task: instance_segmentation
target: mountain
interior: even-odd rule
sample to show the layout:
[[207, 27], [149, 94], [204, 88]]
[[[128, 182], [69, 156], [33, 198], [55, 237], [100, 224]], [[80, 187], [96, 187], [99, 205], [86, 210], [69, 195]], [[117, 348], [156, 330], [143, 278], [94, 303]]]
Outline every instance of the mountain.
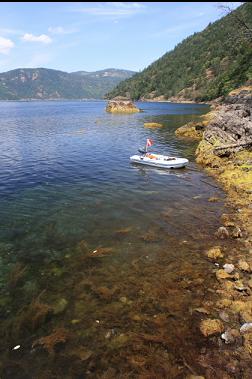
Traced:
[[173, 51], [168, 52], [141, 72], [122, 82], [105, 96], [108, 98], [112, 98], [116, 96], [126, 96], [136, 100], [138, 99], [155, 98], [159, 97], [165, 99], [185, 99], [197, 101], [205, 101], [213, 99], [226, 94], [232, 90], [247, 81], [252, 80], [252, 3], [244, 3], [234, 11], [217, 21], [211, 24], [201, 32], [192, 35], [184, 40], [175, 47]]
[[41, 68], [21, 68], [5, 72], [0, 74], [0, 100], [7, 100], [32, 99], [62, 99], [103, 98], [106, 93], [111, 90], [121, 81], [131, 76], [136, 72], [125, 70], [113, 69], [109, 69], [93, 72], [88, 72], [82, 71], [70, 73], [51, 69]]

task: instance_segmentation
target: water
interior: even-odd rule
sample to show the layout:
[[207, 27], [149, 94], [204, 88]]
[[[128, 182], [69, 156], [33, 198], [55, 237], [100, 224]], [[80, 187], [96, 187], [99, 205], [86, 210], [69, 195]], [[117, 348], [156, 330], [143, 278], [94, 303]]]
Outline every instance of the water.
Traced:
[[[106, 114], [104, 101], [76, 102], [4, 102], [0, 103], [1, 125], [0, 158], [0, 245], [1, 295], [0, 299], [2, 378], [145, 378], [159, 377], [182, 378], [189, 371], [185, 360], [191, 360], [206, 342], [195, 334], [197, 320], [193, 309], [199, 306], [206, 295], [212, 270], [204, 256], [205, 249], [212, 244], [213, 233], [219, 225], [219, 219], [224, 206], [224, 196], [213, 181], [194, 162], [195, 143], [177, 139], [174, 133], [176, 128], [208, 111], [208, 107], [203, 105], [160, 103], [139, 103], [144, 113], [125, 115]], [[189, 158], [191, 164], [185, 169], [165, 170], [131, 164], [128, 159], [145, 143], [147, 137], [154, 140], [153, 151]], [[162, 122], [164, 128], [145, 129], [144, 122]], [[207, 202], [212, 195], [220, 200], [215, 203]], [[12, 350], [15, 345], [20, 345], [20, 349]]]

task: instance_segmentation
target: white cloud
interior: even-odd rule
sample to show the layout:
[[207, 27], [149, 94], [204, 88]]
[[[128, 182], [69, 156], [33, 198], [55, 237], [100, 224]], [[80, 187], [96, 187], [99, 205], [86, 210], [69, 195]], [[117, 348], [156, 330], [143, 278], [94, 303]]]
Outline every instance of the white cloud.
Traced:
[[0, 53], [7, 55], [9, 54], [10, 50], [14, 47], [14, 43], [9, 39], [2, 37], [0, 37]]
[[90, 7], [85, 7], [77, 9], [76, 10], [76, 11], [94, 16], [108, 16], [117, 17], [132, 16], [141, 12], [142, 12], [145, 7], [143, 4], [135, 2], [136, 3], [124, 2], [108, 2], [106, 3], [93, 3], [97, 5]]
[[38, 35], [40, 36], [35, 36], [35, 35], [28, 33], [26, 33], [21, 37], [23, 41], [30, 42], [38, 42], [46, 44], [48, 44], [52, 42], [52, 39], [48, 36], [44, 34]]
[[77, 29], [67, 29], [61, 26], [58, 26], [54, 27], [50, 26], [48, 29], [48, 32], [52, 34], [57, 34], [61, 35], [70, 34], [74, 33], [78, 31]]

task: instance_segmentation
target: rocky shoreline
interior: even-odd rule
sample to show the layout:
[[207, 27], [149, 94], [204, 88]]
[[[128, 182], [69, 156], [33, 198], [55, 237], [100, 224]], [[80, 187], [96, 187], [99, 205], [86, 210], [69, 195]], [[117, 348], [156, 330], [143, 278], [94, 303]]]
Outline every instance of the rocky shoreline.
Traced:
[[227, 214], [222, 214], [221, 225], [214, 235], [224, 241], [222, 246], [213, 246], [210, 250], [205, 252], [207, 258], [213, 265], [213, 273], [216, 277], [216, 283], [215, 288], [209, 288], [210, 296], [202, 305], [202, 316], [198, 326], [201, 334], [209, 340], [211, 348], [203, 353], [198, 359], [205, 368], [205, 378], [252, 378], [251, 360], [252, 356], [252, 110], [252, 86], [247, 86], [231, 92], [221, 104], [213, 104], [210, 112], [202, 117], [199, 122], [192, 122], [177, 129], [176, 135], [188, 138], [195, 138], [200, 140], [196, 153], [196, 161], [204, 167], [210, 175], [214, 176], [227, 193], [227, 203], [231, 212]]

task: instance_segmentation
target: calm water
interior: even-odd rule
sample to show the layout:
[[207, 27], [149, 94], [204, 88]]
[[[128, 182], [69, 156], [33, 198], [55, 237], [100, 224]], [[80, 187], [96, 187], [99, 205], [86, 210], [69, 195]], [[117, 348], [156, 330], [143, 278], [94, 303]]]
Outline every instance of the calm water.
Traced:
[[[4, 102], [0, 103], [0, 185], [1, 205], [0, 209], [1, 333], [2, 378], [163, 378], [183, 378], [189, 372], [184, 360], [191, 360], [206, 342], [194, 336], [197, 321], [193, 308], [199, 306], [206, 295], [211, 268], [204, 257], [204, 250], [211, 245], [214, 232], [219, 225], [219, 218], [223, 209], [224, 195], [194, 161], [195, 143], [177, 139], [174, 133], [176, 128], [206, 112], [209, 107], [202, 105], [158, 103], [139, 103], [144, 112], [131, 115], [112, 115], [105, 112], [105, 102]], [[154, 140], [153, 151], [186, 157], [190, 160], [189, 168], [169, 171], [130, 164], [129, 159], [145, 142], [147, 137]], [[157, 129], [144, 129], [144, 122], [161, 122], [165, 127]], [[220, 198], [216, 204], [207, 202], [211, 195]], [[12, 350], [16, 345], [20, 345], [20, 349]]]

